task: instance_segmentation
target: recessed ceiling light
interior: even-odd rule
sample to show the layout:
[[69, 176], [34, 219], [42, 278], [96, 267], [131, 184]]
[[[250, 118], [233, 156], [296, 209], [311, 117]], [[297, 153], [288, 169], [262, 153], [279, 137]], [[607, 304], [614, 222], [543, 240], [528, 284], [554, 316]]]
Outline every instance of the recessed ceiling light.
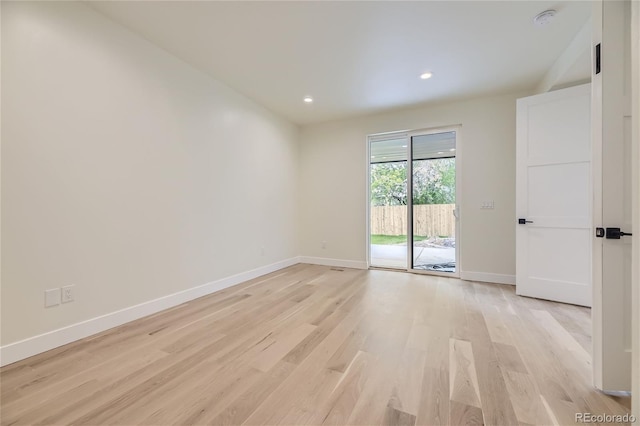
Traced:
[[442, 152], [438, 152], [439, 153], [436, 153], [440, 155], [444, 153]]
[[403, 148], [406, 148], [408, 146], [406, 145], [402, 145]]
[[430, 72], [426, 72], [420, 75], [421, 80], [422, 79], [425, 80], [431, 78], [433, 74]]
[[546, 10], [535, 16], [533, 20], [535, 25], [540, 26], [545, 26], [549, 24], [553, 19], [556, 14], [556, 11], [551, 9], [552, 10]]
[[455, 148], [451, 148], [452, 149], [448, 150], [452, 152], [456, 150]]
[[309, 96], [305, 96], [307, 97], [304, 97], [303, 101], [306, 103], [311, 103], [313, 102], [313, 98]]
[[371, 158], [375, 158], [376, 157], [372, 155]]

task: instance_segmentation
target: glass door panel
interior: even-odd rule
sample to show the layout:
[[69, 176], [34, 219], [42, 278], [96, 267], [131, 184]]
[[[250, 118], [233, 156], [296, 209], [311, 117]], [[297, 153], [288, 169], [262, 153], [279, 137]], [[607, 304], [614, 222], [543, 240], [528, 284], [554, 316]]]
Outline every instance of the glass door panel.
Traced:
[[370, 193], [370, 245], [369, 249], [371, 266], [406, 270], [408, 261], [407, 236], [407, 179], [408, 173], [407, 150], [408, 140], [406, 134], [400, 135], [386, 135], [370, 139], [369, 183]]
[[411, 239], [410, 255], [411, 261], [410, 270], [457, 275], [456, 257], [456, 131], [445, 132], [415, 135], [411, 137], [411, 158], [410, 184], [411, 196], [409, 202], [411, 213], [410, 229]]

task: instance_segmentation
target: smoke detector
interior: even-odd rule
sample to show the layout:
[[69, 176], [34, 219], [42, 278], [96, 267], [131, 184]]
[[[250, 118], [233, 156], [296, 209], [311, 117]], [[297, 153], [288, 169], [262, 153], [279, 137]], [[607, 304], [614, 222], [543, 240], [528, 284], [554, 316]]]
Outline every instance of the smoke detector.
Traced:
[[554, 10], [546, 10], [535, 16], [533, 20], [534, 24], [538, 26], [545, 26], [549, 24], [553, 19], [557, 12]]

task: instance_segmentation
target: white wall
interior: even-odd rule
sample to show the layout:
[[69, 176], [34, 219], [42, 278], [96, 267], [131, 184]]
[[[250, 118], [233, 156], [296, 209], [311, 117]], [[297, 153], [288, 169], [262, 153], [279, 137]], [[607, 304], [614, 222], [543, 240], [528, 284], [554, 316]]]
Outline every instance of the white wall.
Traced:
[[[23, 339], [225, 277], [296, 256], [296, 192], [298, 128], [83, 5], [69, 2], [13, 3], [2, 3], [2, 304], [2, 346]], [[44, 289], [75, 284], [75, 302], [44, 309]]]
[[[461, 244], [462, 270], [471, 278], [513, 281], [515, 273], [515, 127], [516, 99], [529, 93], [521, 93], [428, 107], [412, 109], [303, 127], [301, 131], [299, 198], [299, 242], [303, 256], [337, 259], [358, 262], [366, 262], [366, 178], [367, 174], [366, 139], [369, 134], [461, 124], [462, 148], [461, 182], [462, 200], [461, 209], [462, 227]], [[495, 210], [480, 210], [480, 204], [486, 200], [495, 200]], [[327, 241], [326, 249], [321, 248], [321, 241]]]

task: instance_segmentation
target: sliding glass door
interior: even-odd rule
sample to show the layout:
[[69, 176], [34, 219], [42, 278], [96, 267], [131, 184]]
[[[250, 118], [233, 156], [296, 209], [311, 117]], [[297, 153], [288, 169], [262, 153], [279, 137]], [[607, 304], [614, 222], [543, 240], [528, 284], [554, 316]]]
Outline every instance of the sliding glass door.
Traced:
[[379, 135], [369, 137], [369, 225], [369, 262], [371, 266], [408, 270], [413, 272], [452, 276], [458, 276], [459, 265], [457, 195], [456, 189], [457, 175], [456, 171], [457, 153], [457, 128], [443, 130]]

